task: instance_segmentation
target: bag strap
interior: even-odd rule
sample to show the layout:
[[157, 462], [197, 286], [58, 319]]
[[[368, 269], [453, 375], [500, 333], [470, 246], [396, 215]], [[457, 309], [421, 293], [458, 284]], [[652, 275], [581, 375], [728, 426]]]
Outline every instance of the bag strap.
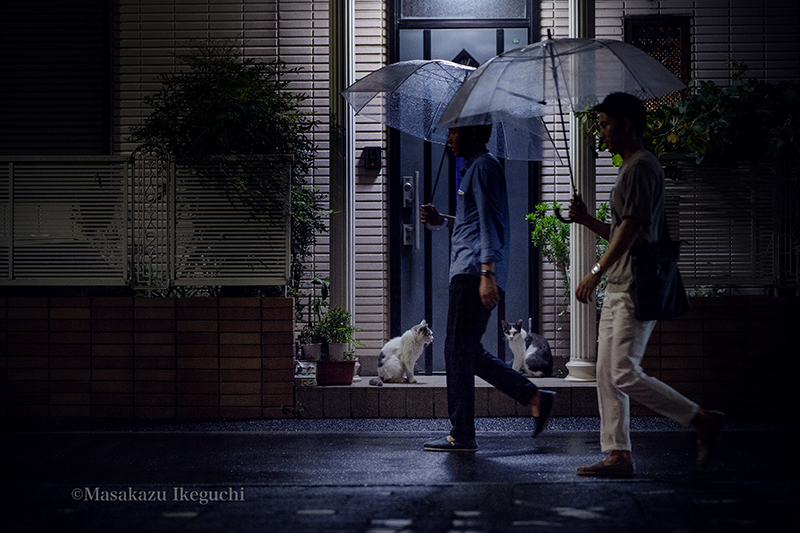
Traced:
[[671, 237], [668, 225], [668, 222], [666, 214], [666, 207], [665, 205], [662, 211], [662, 222], [661, 233], [659, 239], [659, 241], [663, 242], [667, 242], [671, 241]]

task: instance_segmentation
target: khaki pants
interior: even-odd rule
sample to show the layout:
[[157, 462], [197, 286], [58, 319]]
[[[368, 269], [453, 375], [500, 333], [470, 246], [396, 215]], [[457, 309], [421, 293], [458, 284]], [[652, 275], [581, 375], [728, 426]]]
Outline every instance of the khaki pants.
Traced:
[[598, 400], [601, 419], [601, 445], [604, 452], [618, 450], [631, 450], [629, 423], [630, 419], [630, 397], [657, 413], [670, 418], [687, 427], [698, 411], [699, 406], [656, 378], [646, 375], [640, 366], [648, 340], [657, 321], [640, 321], [635, 318], [633, 302], [628, 292], [608, 292], [605, 296], [598, 332], [598, 358], [596, 367]]

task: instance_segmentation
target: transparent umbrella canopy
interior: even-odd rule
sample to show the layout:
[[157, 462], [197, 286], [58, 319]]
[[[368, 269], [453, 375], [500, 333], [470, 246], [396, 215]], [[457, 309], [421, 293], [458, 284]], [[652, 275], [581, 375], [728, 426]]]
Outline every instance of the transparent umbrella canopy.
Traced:
[[[446, 145], [449, 126], [439, 126], [440, 118], [456, 92], [475, 69], [445, 60], [408, 60], [385, 66], [369, 74], [343, 91], [343, 96], [359, 115], [423, 139]], [[552, 141], [540, 116], [526, 117], [499, 111], [491, 116], [491, 121], [473, 122], [469, 125], [493, 123], [493, 131], [486, 148], [499, 157], [520, 160], [540, 160], [558, 157]]]
[[359, 115], [423, 139], [444, 144], [447, 138], [448, 128], [436, 128], [438, 120], [453, 95], [466, 77], [474, 68], [442, 60], [409, 60], [387, 65], [369, 74], [343, 91], [343, 96]]
[[[626, 92], [645, 100], [662, 96], [685, 88], [683, 82], [657, 60], [635, 46], [619, 41], [603, 39], [548, 39], [506, 52], [485, 62], [470, 75], [452, 97], [438, 124], [439, 128], [472, 123], [481, 123], [501, 114], [527, 119], [547, 114], [559, 113], [565, 140], [567, 138], [563, 115], [565, 109], [577, 112], [590, 109], [612, 92]], [[573, 192], [575, 188], [568, 148], [567, 158]]]
[[571, 39], [548, 39], [503, 53], [485, 62], [470, 75], [452, 98], [440, 121], [440, 127], [462, 121], [466, 117], [479, 117], [502, 111], [520, 117], [526, 117], [554, 113], [561, 110], [584, 111], [595, 105], [612, 92], [627, 92], [643, 100], [659, 97], [684, 88], [684, 83], [658, 61], [633, 45], [619, 41], [603, 39]]

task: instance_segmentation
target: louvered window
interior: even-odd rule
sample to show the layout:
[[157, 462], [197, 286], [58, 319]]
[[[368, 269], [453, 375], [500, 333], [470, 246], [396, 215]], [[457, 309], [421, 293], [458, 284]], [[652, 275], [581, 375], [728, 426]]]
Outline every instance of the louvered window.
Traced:
[[674, 179], [668, 179], [666, 185], [667, 211], [672, 238], [684, 240], [679, 267], [687, 285], [724, 287], [737, 286], [775, 286], [778, 282], [778, 229], [780, 218], [777, 193], [781, 179], [779, 170], [772, 162], [744, 163], [729, 167], [702, 167], [689, 160], [671, 162], [662, 158]]

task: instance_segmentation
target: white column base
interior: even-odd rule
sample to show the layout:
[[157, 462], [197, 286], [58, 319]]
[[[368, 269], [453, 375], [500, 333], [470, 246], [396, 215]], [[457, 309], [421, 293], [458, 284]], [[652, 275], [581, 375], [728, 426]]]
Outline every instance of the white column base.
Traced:
[[596, 381], [596, 363], [592, 361], [581, 360], [577, 359], [571, 359], [566, 365], [569, 372], [568, 376], [567, 376], [564, 381], [583, 382], [592, 382]]

